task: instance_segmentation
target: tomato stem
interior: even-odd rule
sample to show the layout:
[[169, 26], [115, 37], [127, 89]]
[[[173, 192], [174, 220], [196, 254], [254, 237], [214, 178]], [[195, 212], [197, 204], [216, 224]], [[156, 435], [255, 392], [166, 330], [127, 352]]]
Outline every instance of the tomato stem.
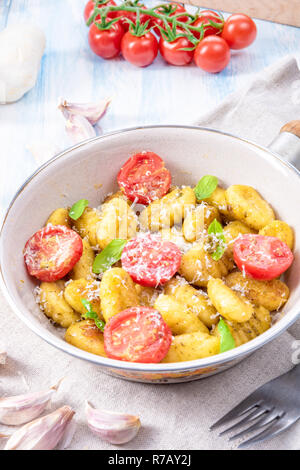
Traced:
[[[120, 17], [113, 19], [107, 23], [106, 19], [109, 12], [128, 12], [135, 13], [137, 17], [136, 23], [129, 19], [125, 19], [130, 25], [130, 31], [133, 35], [140, 36], [144, 35], [156, 26], [160, 31], [165, 40], [171, 42], [181, 37], [186, 37], [192, 43], [194, 47], [203, 39], [206, 29], [210, 27], [214, 27], [222, 31], [224, 24], [223, 16], [219, 15], [221, 22], [218, 23], [208, 19], [208, 22], [197, 27], [192, 24], [197, 18], [201, 17], [201, 13], [198, 8], [195, 15], [185, 12], [180, 12], [176, 14], [176, 6], [171, 4], [167, 4], [158, 5], [152, 8], [145, 8], [143, 4], [138, 4], [138, 0], [130, 1], [125, 1], [120, 5], [114, 6], [108, 5], [100, 8], [100, 5], [106, 5], [107, 1], [100, 0], [95, 3], [94, 11], [87, 22], [88, 27], [91, 23], [95, 22], [100, 29], [109, 29], [116, 21], [120, 21]], [[141, 14], [161, 20], [164, 26], [154, 25], [149, 27], [150, 19], [143, 24], [140, 21]], [[188, 21], [184, 22], [179, 20], [180, 17], [189, 17]], [[200, 37], [197, 39], [194, 33], [199, 33]], [[100, 16], [101, 22], [95, 19]]]

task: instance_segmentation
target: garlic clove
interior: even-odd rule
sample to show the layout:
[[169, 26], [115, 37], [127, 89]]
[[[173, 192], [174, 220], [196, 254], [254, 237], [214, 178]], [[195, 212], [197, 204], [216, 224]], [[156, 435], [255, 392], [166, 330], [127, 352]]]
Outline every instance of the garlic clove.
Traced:
[[104, 440], [112, 444], [123, 444], [132, 440], [137, 434], [141, 426], [140, 420], [138, 416], [107, 411], [96, 409], [87, 402], [85, 410], [88, 425], [92, 432], [99, 436]]
[[67, 102], [66, 100], [61, 99], [58, 107], [63, 111], [63, 109], [74, 115], [80, 115], [86, 118], [90, 123], [90, 124], [94, 125], [102, 118], [106, 111], [111, 101], [111, 98], [100, 101], [100, 102], [96, 103], [83, 103], [83, 104]]
[[73, 420], [71, 420], [66, 427], [65, 432], [57, 447], [58, 450], [63, 450], [67, 449], [70, 445], [73, 439], [77, 426], [75, 419]]
[[7, 425], [20, 425], [31, 421], [39, 416], [44, 411], [51, 400], [53, 394], [58, 390], [61, 380], [56, 385], [47, 390], [0, 399], [0, 423]]
[[66, 130], [68, 134], [71, 139], [75, 144], [96, 136], [96, 131], [90, 123], [84, 116], [72, 114], [65, 109], [62, 110], [64, 116], [66, 120]]
[[4, 450], [53, 450], [64, 437], [70, 423], [75, 413], [71, 407], [67, 406], [63, 406], [50, 414], [24, 425], [11, 436], [7, 442]]
[[6, 363], [7, 355], [6, 351], [5, 351], [1, 349], [0, 350], [0, 365], [5, 365]]

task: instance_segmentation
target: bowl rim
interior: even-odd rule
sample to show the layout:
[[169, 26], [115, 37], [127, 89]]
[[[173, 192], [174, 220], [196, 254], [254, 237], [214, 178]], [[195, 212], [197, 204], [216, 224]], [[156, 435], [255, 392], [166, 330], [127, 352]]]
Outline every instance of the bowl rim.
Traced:
[[[300, 317], [300, 310], [289, 318], [283, 317], [267, 331], [249, 342], [235, 349], [206, 358], [176, 363], [135, 363], [111, 359], [95, 355], [75, 347], [57, 337], [42, 326], [38, 326], [23, 314], [21, 309], [17, 307], [6, 283], [4, 274], [5, 268], [0, 263], [0, 286], [10, 306], [16, 315], [38, 336], [52, 346], [77, 358], [85, 360], [109, 369], [137, 372], [151, 373], [190, 372], [200, 369], [210, 368], [240, 360], [266, 344], [280, 335]], [[6, 210], [1, 223], [0, 234], [0, 250], [3, 250], [3, 233], [8, 216], [14, 204], [24, 190], [37, 175], [54, 162], [68, 155], [76, 149], [83, 147], [97, 141], [139, 130], [160, 129], [187, 129], [215, 133], [238, 140], [265, 152], [270, 161], [275, 158], [300, 178], [300, 171], [278, 154], [267, 147], [258, 144], [248, 139], [242, 138], [227, 132], [203, 126], [167, 124], [144, 125], [120, 129], [83, 141], [60, 152], [40, 166], [26, 179], [16, 192]]]

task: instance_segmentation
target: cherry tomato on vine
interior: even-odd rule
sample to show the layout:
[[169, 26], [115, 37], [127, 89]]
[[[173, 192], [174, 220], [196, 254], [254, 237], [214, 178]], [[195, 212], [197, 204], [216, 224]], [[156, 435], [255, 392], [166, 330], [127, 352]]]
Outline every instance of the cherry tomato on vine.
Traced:
[[230, 60], [230, 49], [226, 41], [222, 37], [216, 36], [209, 36], [200, 41], [195, 50], [194, 56], [194, 60], [197, 66], [202, 69], [208, 72], [215, 73], [222, 71], [228, 64]]
[[257, 29], [255, 24], [253, 20], [248, 16], [243, 14], [234, 14], [229, 17], [225, 22], [222, 34], [223, 39], [227, 42], [231, 49], [242, 49], [252, 44], [256, 38], [257, 33]]
[[123, 56], [127, 61], [136, 66], [143, 67], [150, 65], [156, 57], [158, 52], [158, 44], [157, 40], [153, 34], [149, 32], [141, 36], [135, 36], [129, 31], [125, 33], [122, 39], [121, 46], [121, 51]]
[[[161, 32], [158, 26], [159, 26], [164, 29], [164, 23], [162, 19], [152, 17], [151, 22], [151, 26], [153, 27], [153, 31], [159, 36], [161, 36]], [[170, 14], [171, 17], [180, 13], [186, 13], [186, 10], [182, 5], [173, 3], [169, 3], [168, 6], [172, 6], [177, 8], [176, 9], [173, 13]], [[184, 15], [178, 17], [177, 20], [183, 22], [187, 22], [189, 19], [189, 17]], [[164, 13], [164, 9], [163, 8], [159, 8], [154, 10], [158, 13]]]
[[24, 261], [29, 274], [44, 282], [53, 282], [63, 278], [74, 266], [78, 262], [82, 255], [83, 249], [83, 245], [81, 237], [74, 231], [64, 226], [47, 224], [47, 226], [37, 231], [27, 242], [24, 249]]
[[[186, 9], [181, 5], [176, 3], [171, 3], [169, 4], [173, 6], [177, 8], [176, 9], [170, 16], [174, 16], [181, 13], [187, 13]], [[187, 22], [189, 19], [190, 18], [186, 15], [182, 15], [177, 18], [178, 21], [183, 22]]]
[[266, 280], [272, 280], [279, 276], [289, 268], [293, 261], [294, 256], [289, 247], [282, 241], [275, 237], [252, 234], [247, 234], [239, 237], [235, 240], [233, 248], [234, 258], [235, 262], [241, 271], [245, 273], [246, 275], [255, 279]]
[[149, 307], [139, 306], [126, 309], [113, 316], [106, 325], [104, 331], [104, 346], [107, 357], [119, 360], [142, 363], [158, 363], [165, 357], [170, 347], [172, 340], [172, 332], [163, 319], [160, 313], [156, 310]]
[[116, 57], [120, 53], [121, 47], [121, 41], [124, 34], [124, 30], [119, 22], [115, 22], [109, 29], [100, 30], [94, 22], [90, 27], [88, 38], [91, 50], [96, 54], [101, 57], [105, 59], [110, 59]]
[[[86, 23], [94, 11], [95, 4], [96, 2], [92, 0], [89, 0], [85, 7], [84, 12], [84, 17]], [[116, 4], [114, 0], [108, 0], [104, 2], [106, 3], [101, 4], [97, 5], [99, 6], [99, 8], [107, 6], [116, 6]], [[109, 12], [107, 16], [108, 18], [112, 18], [116, 17], [116, 12]], [[96, 20], [97, 20], [101, 19], [99, 14], [96, 18]]]
[[193, 58], [194, 52], [193, 50], [181, 50], [184, 48], [190, 48], [194, 45], [185, 37], [180, 37], [170, 42], [165, 39], [161, 36], [159, 44], [160, 52], [162, 56], [166, 62], [172, 65], [180, 66], [187, 65], [191, 62]]
[[[204, 38], [210, 35], [216, 35], [221, 33], [222, 31], [222, 25], [224, 21], [221, 16], [217, 13], [213, 11], [209, 10], [204, 10], [199, 13], [199, 17], [191, 24], [196, 27], [200, 27], [202, 24], [205, 25], [205, 29], [203, 38]], [[210, 21], [212, 21], [220, 25], [220, 28], [215, 27], [211, 25], [210, 26]], [[194, 36], [199, 39], [200, 37], [200, 33], [193, 31]]]
[[[119, 11], [121, 12], [116, 12], [116, 17], [120, 17], [120, 20], [124, 30], [126, 32], [129, 30], [130, 24], [126, 19], [132, 20], [131, 21], [135, 24], [136, 24], [137, 16], [135, 12], [127, 11]], [[150, 21], [152, 19], [149, 16], [140, 12], [140, 23], [143, 24], [148, 20]], [[137, 5], [142, 7], [142, 9], [148, 8], [138, 3]]]

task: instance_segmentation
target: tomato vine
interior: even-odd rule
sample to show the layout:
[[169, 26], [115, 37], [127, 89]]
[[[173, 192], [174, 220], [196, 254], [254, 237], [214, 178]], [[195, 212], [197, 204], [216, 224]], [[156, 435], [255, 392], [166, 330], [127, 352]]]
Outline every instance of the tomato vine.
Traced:
[[[127, 0], [116, 6], [109, 4], [105, 7], [105, 2], [102, 0], [95, 2], [94, 10], [87, 22], [88, 26], [96, 21], [98, 29], [107, 29], [120, 18], [114, 18], [113, 20], [107, 21], [108, 14], [113, 13], [123, 12], [133, 13], [138, 19], [143, 15], [150, 18], [141, 29], [140, 20], [135, 34], [140, 35], [142, 31], [150, 30], [156, 26], [165, 40], [171, 42], [181, 37], [186, 37], [193, 45], [193, 49], [203, 39], [206, 28], [213, 27], [221, 32], [224, 24], [224, 20], [220, 14], [220, 22], [209, 20], [199, 26], [192, 25], [199, 17], [199, 8], [195, 14], [184, 12], [180, 12], [175, 14], [177, 6], [173, 4], [161, 4], [149, 9], [143, 5], [138, 3], [138, 0], [133, 1]], [[160, 25], [151, 25], [151, 19], [155, 19], [160, 20]], [[133, 22], [128, 20], [132, 31], [135, 31]], [[187, 18], [187, 21], [181, 21], [183, 16]], [[197, 38], [195, 35], [197, 32]]]

